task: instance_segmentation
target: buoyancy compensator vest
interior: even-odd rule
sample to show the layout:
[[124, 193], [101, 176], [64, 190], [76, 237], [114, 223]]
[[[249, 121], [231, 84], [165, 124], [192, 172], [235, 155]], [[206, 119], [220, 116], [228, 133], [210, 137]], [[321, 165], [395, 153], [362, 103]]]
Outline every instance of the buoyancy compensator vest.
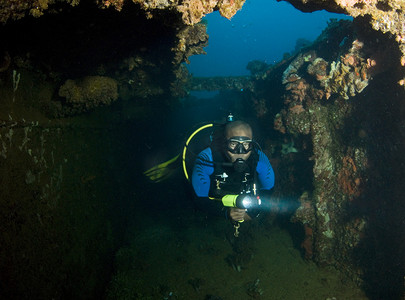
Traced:
[[257, 174], [256, 170], [259, 156], [256, 149], [252, 150], [251, 154], [247, 160], [243, 162], [244, 166], [240, 171], [235, 166], [238, 162], [231, 164], [225, 156], [225, 154], [221, 151], [211, 148], [214, 163], [214, 171], [210, 177], [210, 197], [215, 198], [220, 198], [228, 194], [237, 194], [248, 193], [253, 190], [253, 185], [257, 180]]

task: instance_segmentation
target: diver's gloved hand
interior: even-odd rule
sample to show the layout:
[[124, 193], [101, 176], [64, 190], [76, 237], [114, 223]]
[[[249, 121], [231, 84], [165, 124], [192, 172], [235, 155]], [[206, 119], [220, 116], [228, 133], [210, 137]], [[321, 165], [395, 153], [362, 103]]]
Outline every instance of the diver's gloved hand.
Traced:
[[246, 209], [234, 208], [230, 208], [229, 211], [229, 215], [232, 221], [238, 222], [242, 222], [246, 220], [250, 220], [251, 219], [249, 215], [245, 212], [247, 211]]
[[222, 203], [225, 207], [229, 207], [228, 212], [230, 217], [232, 221], [241, 222], [245, 220], [251, 220], [251, 216], [256, 217], [258, 214], [257, 210], [261, 202], [259, 196], [254, 196], [250, 194], [239, 194], [235, 195], [226, 195], [222, 197]]

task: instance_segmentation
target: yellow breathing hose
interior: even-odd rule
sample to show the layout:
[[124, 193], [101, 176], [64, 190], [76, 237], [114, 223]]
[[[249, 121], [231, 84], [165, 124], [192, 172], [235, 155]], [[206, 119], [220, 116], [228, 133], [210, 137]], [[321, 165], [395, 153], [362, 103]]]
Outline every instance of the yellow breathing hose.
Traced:
[[183, 169], [186, 179], [189, 180], [189, 177], [187, 172], [185, 159], [187, 148], [189, 143], [196, 134], [202, 130], [206, 129], [207, 128], [212, 127], [215, 125], [211, 123], [212, 124], [207, 124], [199, 128], [192, 133], [186, 142], [185, 147], [184, 145], [182, 159]]

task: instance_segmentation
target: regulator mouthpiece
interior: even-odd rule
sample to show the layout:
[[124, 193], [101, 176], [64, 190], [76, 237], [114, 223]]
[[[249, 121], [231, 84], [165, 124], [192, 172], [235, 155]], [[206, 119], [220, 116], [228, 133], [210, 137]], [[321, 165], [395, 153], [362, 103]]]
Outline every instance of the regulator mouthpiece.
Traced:
[[246, 161], [241, 158], [237, 158], [233, 164], [234, 170], [239, 173], [241, 173], [248, 169], [248, 165], [247, 165]]

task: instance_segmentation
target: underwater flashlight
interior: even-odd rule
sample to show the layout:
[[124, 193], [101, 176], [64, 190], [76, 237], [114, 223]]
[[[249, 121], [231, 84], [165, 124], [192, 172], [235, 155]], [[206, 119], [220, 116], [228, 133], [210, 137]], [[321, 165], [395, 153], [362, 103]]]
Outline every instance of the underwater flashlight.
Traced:
[[258, 208], [261, 206], [262, 202], [259, 196], [255, 196], [248, 194], [241, 194], [239, 195], [226, 195], [222, 198], [222, 202], [224, 206], [231, 207], [236, 207], [242, 209], [251, 209]]

